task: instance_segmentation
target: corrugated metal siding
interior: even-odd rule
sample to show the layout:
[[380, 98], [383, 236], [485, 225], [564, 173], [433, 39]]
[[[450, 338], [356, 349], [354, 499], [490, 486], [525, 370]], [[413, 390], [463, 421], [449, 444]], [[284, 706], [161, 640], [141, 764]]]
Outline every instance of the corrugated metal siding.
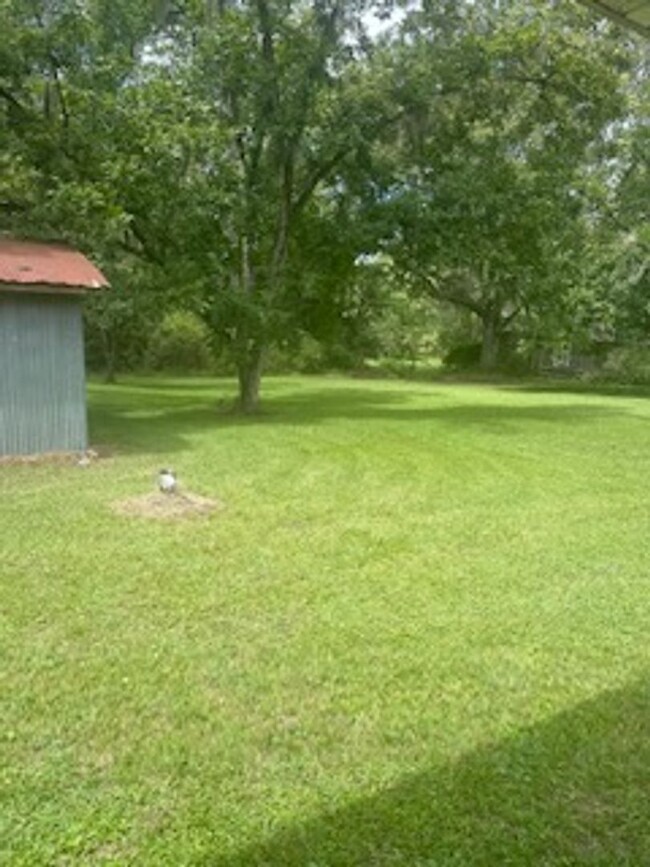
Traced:
[[87, 436], [81, 299], [67, 296], [23, 295], [0, 291], [0, 455], [37, 454], [47, 452], [84, 450], [87, 446]]

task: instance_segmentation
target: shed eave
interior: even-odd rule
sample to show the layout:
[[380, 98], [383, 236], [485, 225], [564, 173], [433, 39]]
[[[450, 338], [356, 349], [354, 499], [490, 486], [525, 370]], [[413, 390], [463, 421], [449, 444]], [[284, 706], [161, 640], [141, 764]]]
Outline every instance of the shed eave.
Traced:
[[77, 295], [84, 295], [101, 288], [105, 288], [99, 286], [92, 289], [86, 286], [70, 286], [64, 285], [43, 283], [39, 284], [15, 283], [5, 283], [0, 281], [0, 293], [4, 292], [8, 292], [20, 294]]
[[50, 285], [48, 286], [93, 289], [108, 286], [108, 281], [98, 268], [82, 253], [64, 244], [20, 240], [0, 236], [0, 282], [6, 284], [32, 286]]

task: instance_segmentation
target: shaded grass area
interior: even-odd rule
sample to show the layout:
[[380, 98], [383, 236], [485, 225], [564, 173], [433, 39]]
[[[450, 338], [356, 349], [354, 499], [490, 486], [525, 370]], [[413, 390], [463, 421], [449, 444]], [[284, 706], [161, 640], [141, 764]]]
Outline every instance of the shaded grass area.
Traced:
[[[2, 542], [1, 597], [0, 860], [9, 864], [427, 865], [466, 864], [643, 864], [648, 850], [648, 815], [641, 793], [650, 787], [647, 733], [649, 643], [647, 496], [650, 404], [640, 396], [295, 377], [269, 381], [264, 414], [251, 421], [225, 412], [231, 382], [132, 379], [116, 387], [91, 386], [91, 439], [112, 455], [86, 470], [62, 466], [0, 467]], [[165, 525], [113, 515], [110, 502], [149, 491], [158, 468], [170, 463], [190, 490], [223, 501], [224, 511], [189, 523]]]
[[298, 867], [305, 865], [391, 864], [438, 865], [565, 864], [640, 865], [648, 863], [650, 848], [647, 796], [650, 786], [650, 741], [647, 722], [650, 718], [650, 685], [646, 679], [621, 690], [608, 692], [500, 742], [470, 754], [455, 763], [406, 776], [394, 786], [302, 823], [289, 826], [231, 858], [207, 857], [203, 863], [231, 867], [258, 865]]

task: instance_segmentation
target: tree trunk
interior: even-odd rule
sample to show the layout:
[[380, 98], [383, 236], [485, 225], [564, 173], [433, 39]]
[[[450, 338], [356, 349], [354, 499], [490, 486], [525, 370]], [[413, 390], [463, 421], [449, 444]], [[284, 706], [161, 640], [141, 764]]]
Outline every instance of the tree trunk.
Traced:
[[107, 384], [114, 384], [116, 381], [116, 349], [114, 341], [111, 336], [107, 331], [101, 330], [104, 359], [104, 382]]
[[116, 352], [111, 349], [106, 359], [106, 363], [104, 381], [108, 384], [114, 384], [116, 381]]
[[500, 339], [499, 316], [490, 312], [482, 321], [483, 325], [483, 330], [480, 360], [480, 368], [483, 370], [493, 370], [497, 365], [499, 355], [500, 343]]
[[239, 387], [239, 393], [237, 405], [241, 412], [251, 414], [259, 411], [259, 398], [263, 361], [263, 352], [261, 347], [254, 347], [244, 356], [238, 359], [237, 364]]

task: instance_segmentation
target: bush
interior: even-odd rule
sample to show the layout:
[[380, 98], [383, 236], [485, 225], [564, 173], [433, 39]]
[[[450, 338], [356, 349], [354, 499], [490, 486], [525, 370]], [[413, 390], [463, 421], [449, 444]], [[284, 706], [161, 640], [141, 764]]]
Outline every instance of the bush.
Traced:
[[365, 375], [372, 375], [397, 378], [411, 380], [430, 381], [438, 377], [441, 371], [441, 360], [435, 356], [414, 361], [401, 358], [384, 357], [367, 361], [361, 374]]
[[179, 310], [166, 314], [150, 341], [146, 364], [152, 369], [179, 372], [204, 372], [214, 370], [214, 358], [210, 343], [210, 332], [206, 324], [193, 312]]
[[327, 360], [322, 346], [319, 341], [308, 335], [304, 335], [302, 339], [298, 350], [295, 354], [293, 358], [294, 369], [301, 373], [310, 374], [314, 374], [324, 372], [327, 367]]
[[444, 366], [455, 370], [469, 370], [478, 366], [480, 362], [481, 354], [481, 343], [469, 343], [456, 346], [446, 353], [443, 359]]
[[339, 344], [323, 344], [308, 334], [303, 334], [296, 345], [286, 346], [273, 346], [267, 353], [265, 359], [265, 372], [272, 374], [298, 373], [315, 374], [335, 370], [343, 370], [347, 371], [359, 368], [362, 362], [354, 352]]
[[155, 332], [162, 315], [159, 311], [160, 304], [150, 293], [127, 290], [118, 282], [110, 291], [91, 293], [84, 305], [84, 317], [85, 355], [87, 368], [95, 372], [102, 372], [110, 379], [118, 372], [141, 369], [145, 365], [148, 351], [148, 336]]
[[609, 354], [601, 370], [600, 377], [609, 381], [635, 385], [650, 385], [650, 347], [644, 346], [631, 347], [614, 349]]

